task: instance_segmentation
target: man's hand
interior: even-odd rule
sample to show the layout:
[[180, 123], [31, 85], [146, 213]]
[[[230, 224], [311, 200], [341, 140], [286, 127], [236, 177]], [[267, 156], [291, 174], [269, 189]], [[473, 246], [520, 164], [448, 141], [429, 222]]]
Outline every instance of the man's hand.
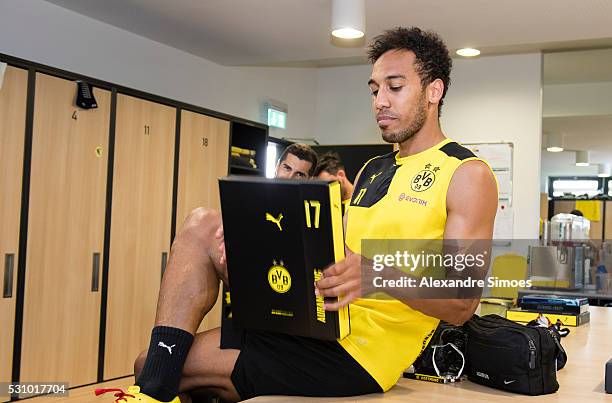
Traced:
[[338, 302], [330, 303], [325, 303], [325, 310], [332, 311], [337, 311], [361, 296], [361, 256], [352, 252], [346, 247], [347, 257], [338, 263], [333, 264], [323, 271], [323, 278], [315, 283], [315, 292], [318, 296], [329, 297], [339, 297]]
[[224, 232], [222, 224], [217, 230], [215, 234], [215, 237], [219, 242], [218, 250], [219, 254], [219, 265], [224, 266], [226, 262], [226, 255], [224, 239]]

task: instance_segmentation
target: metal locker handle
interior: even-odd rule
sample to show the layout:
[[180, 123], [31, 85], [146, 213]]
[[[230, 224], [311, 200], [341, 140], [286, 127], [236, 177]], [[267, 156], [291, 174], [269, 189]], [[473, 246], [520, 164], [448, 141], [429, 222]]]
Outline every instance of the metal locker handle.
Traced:
[[92, 271], [92, 275], [91, 292], [95, 292], [99, 291], [99, 280], [100, 258], [100, 253], [93, 253]]
[[13, 282], [14, 255], [15, 254], [6, 254], [5, 257], [4, 281], [3, 294], [3, 298], [12, 298]]
[[161, 267], [161, 275], [162, 279], [165, 272], [167, 264], [168, 253], [166, 252], [162, 252]]

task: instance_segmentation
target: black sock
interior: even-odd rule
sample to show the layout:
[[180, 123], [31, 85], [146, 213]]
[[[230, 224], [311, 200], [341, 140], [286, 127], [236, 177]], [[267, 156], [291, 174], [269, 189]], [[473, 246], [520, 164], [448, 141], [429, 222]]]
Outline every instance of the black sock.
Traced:
[[142, 371], [135, 384], [140, 387], [140, 392], [162, 402], [168, 402], [175, 398], [178, 394], [179, 384], [183, 367], [188, 353], [192, 344], [194, 336], [188, 332], [177, 328], [161, 326], [155, 326], [152, 331], [151, 339], [147, 357]]

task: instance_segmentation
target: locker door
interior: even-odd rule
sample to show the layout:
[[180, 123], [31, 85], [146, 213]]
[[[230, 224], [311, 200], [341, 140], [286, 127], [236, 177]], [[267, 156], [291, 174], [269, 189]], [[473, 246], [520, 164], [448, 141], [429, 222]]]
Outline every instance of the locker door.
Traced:
[[594, 200], [589, 202], [595, 204], [595, 203], [599, 204], [600, 220], [596, 221], [590, 221], [590, 230], [589, 235], [590, 239], [596, 241], [603, 240], [603, 233], [605, 222], [603, 221], [604, 209], [604, 201], [596, 201]]
[[[188, 214], [194, 209], [201, 206], [220, 210], [218, 178], [227, 175], [228, 169], [229, 135], [229, 122], [197, 113], [183, 110], [181, 114], [179, 165], [178, 180], [177, 211], [176, 222], [178, 231]], [[220, 326], [221, 311], [220, 295], [215, 306], [203, 320], [198, 331], [203, 331]]]
[[610, 201], [606, 201], [605, 208], [605, 239], [603, 240], [612, 240], [612, 202]]
[[117, 108], [113, 181], [113, 194], [109, 262], [109, 275], [106, 326], [105, 363], [104, 378], [109, 379], [132, 374], [134, 360], [141, 351], [147, 348], [154, 320], [162, 266], [166, 261], [170, 245], [175, 127], [177, 109], [121, 94], [117, 98]]
[[[590, 231], [589, 235], [590, 239], [595, 240], [602, 240], [603, 230], [604, 226], [603, 217], [604, 206], [602, 201], [597, 201], [593, 200], [588, 203], [599, 203], [600, 206], [601, 218], [599, 221], [591, 221], [590, 226]], [[565, 213], [569, 213], [576, 208], [576, 201], [554, 201], [554, 214]]]
[[27, 79], [28, 72], [19, 68], [8, 67], [5, 73], [3, 86], [0, 90], [0, 271], [1, 275], [0, 282], [2, 293], [0, 297], [0, 327], [2, 331], [2, 341], [0, 345], [0, 382], [7, 382], [11, 381], [12, 364], [17, 271], [17, 264], [21, 202], [24, 139], [26, 115]]
[[68, 381], [71, 387], [95, 382], [97, 377], [100, 308], [100, 291], [95, 286], [101, 275], [106, 200], [107, 156], [110, 116], [111, 93], [105, 90], [93, 89], [98, 105], [98, 109], [82, 110], [74, 105], [78, 86], [74, 82], [38, 73], [36, 78], [30, 192], [21, 368], [21, 381]]

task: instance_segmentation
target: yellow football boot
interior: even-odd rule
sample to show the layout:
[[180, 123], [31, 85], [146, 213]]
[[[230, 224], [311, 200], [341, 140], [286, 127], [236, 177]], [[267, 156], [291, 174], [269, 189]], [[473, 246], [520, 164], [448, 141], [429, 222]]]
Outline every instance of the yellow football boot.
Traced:
[[[127, 402], [158, 403], [163, 403], [159, 401], [140, 392], [139, 386], [129, 386], [126, 393], [122, 389], [95, 389], [95, 395], [98, 396], [106, 393], [110, 393], [114, 392], [115, 399], [115, 403]], [[178, 396], [168, 403], [181, 403]]]

